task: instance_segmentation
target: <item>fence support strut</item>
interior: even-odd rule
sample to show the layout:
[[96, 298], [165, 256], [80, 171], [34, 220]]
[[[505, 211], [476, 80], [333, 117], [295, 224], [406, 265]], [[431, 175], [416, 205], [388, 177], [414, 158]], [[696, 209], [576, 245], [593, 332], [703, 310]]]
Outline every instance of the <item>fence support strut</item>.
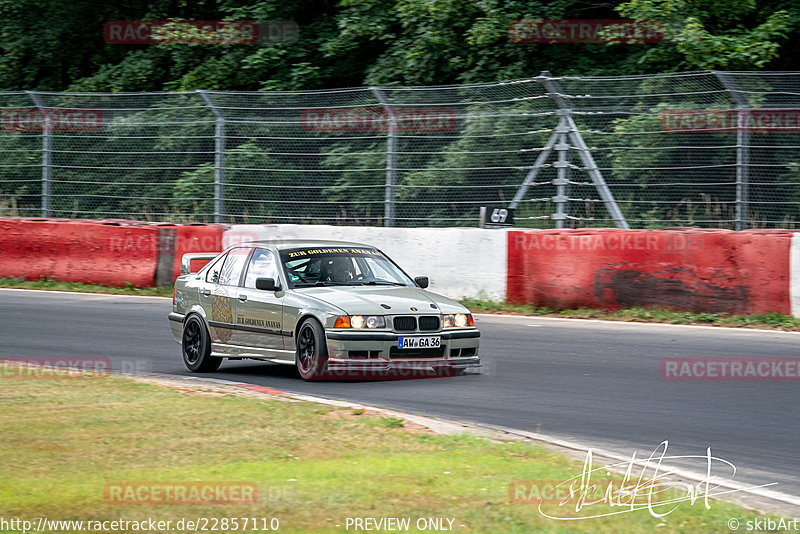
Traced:
[[569, 152], [574, 146], [578, 151], [582, 162], [617, 228], [629, 229], [629, 225], [618, 206], [577, 126], [572, 117], [571, 105], [563, 96], [563, 91], [552, 78], [549, 72], [543, 71], [536, 80], [543, 84], [548, 94], [555, 102], [558, 108], [557, 113], [560, 117], [557, 127], [546, 143], [508, 207], [515, 210], [527, 193], [528, 189], [534, 182], [541, 168], [544, 167], [553, 149], [558, 153], [558, 159], [553, 165], [557, 170], [557, 176], [553, 183], [556, 187], [556, 195], [552, 199], [556, 207], [556, 213], [549, 217], [556, 221], [556, 228], [564, 228], [569, 217], [568, 213], [570, 181], [567, 175], [570, 169]]
[[559, 137], [559, 133], [553, 133], [548, 140], [535, 161], [533, 166], [526, 176], [517, 192], [509, 205], [509, 209], [516, 209], [521, 201], [524, 199], [530, 186], [534, 183], [539, 172], [546, 162], [551, 152]]
[[579, 153], [582, 162], [606, 208], [617, 228], [629, 230], [629, 226], [614, 197], [603, 177], [589, 149], [580, 133], [572, 115], [571, 107], [568, 101], [564, 96], [563, 90], [548, 71], [542, 71], [538, 80], [543, 84], [549, 95], [555, 102], [559, 109], [558, 112], [564, 120], [569, 131], [568, 137]]

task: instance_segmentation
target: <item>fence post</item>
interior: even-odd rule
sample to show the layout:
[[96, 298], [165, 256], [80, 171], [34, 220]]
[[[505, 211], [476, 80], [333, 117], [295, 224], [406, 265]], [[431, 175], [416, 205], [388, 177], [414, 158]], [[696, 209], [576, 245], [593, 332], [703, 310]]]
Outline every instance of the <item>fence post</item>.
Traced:
[[371, 91], [387, 112], [389, 121], [387, 136], [387, 150], [386, 165], [384, 226], [390, 227], [396, 226], [395, 207], [396, 162], [397, 150], [397, 118], [391, 105], [380, 88], [372, 86]]
[[51, 191], [52, 177], [52, 135], [51, 118], [44, 105], [39, 95], [31, 91], [26, 91], [41, 115], [43, 120], [42, 135], [42, 196], [41, 217], [50, 217], [51, 213], [51, 199], [52, 195]]
[[558, 143], [554, 146], [558, 156], [556, 164], [557, 177], [553, 183], [556, 187], [556, 196], [552, 198], [556, 207], [556, 212], [552, 217], [556, 222], [556, 228], [565, 228], [568, 215], [568, 189], [569, 181], [567, 177], [567, 173], [569, 165], [567, 158], [570, 148], [567, 135], [568, 129], [564, 121], [560, 121], [556, 130], [558, 133]]
[[568, 136], [578, 151], [584, 166], [617, 228], [624, 229], [630, 229], [627, 221], [619, 208], [613, 195], [606, 183], [588, 147], [583, 139], [573, 118], [570, 104], [563, 95], [563, 90], [552, 78], [548, 71], [542, 71], [537, 79], [542, 83], [549, 95], [556, 103], [559, 109], [558, 113], [565, 122], [569, 132]]
[[204, 90], [198, 90], [198, 92], [209, 107], [216, 118], [215, 127], [215, 155], [214, 220], [215, 223], [221, 223], [224, 215], [225, 189], [225, 118], [221, 111], [217, 108], [208, 92]]
[[737, 153], [736, 176], [736, 216], [735, 227], [737, 231], [747, 229], [749, 222], [749, 132], [748, 124], [749, 102], [739, 91], [727, 72], [712, 71], [736, 103], [738, 108], [737, 117]]

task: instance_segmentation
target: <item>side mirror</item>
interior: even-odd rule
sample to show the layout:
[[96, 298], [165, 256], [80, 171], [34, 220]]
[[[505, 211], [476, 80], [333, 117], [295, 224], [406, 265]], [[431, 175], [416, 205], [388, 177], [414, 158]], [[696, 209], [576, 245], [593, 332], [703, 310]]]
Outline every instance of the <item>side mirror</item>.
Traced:
[[414, 282], [421, 288], [424, 289], [428, 287], [429, 285], [429, 278], [426, 276], [419, 276], [414, 278]]
[[255, 284], [257, 289], [261, 290], [276, 291], [280, 290], [280, 285], [272, 278], [257, 278]]

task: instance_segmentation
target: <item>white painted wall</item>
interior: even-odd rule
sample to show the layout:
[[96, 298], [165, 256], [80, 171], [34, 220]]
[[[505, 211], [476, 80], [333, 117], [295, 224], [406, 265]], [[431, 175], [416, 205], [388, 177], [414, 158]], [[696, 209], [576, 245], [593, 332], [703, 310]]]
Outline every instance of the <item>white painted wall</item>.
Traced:
[[430, 277], [430, 290], [451, 298], [476, 297], [505, 301], [507, 272], [507, 232], [503, 230], [490, 230], [475, 228], [399, 228], [310, 225], [233, 225], [223, 235], [224, 247], [237, 243], [258, 240], [279, 239], [346, 240], [372, 245], [382, 250], [412, 276], [426, 275]]
[[792, 315], [796, 317], [800, 317], [800, 233], [793, 233], [790, 250], [790, 270], [789, 275], [790, 305]]

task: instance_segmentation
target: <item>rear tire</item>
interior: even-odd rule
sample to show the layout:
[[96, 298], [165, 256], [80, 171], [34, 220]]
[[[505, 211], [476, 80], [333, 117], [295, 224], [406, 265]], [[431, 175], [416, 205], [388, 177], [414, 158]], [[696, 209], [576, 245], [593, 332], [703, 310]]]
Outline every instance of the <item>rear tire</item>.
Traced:
[[184, 363], [188, 369], [194, 372], [212, 372], [217, 370], [222, 362], [222, 358], [211, 356], [211, 346], [209, 333], [202, 319], [196, 315], [191, 315], [184, 324], [182, 343], [182, 351]]
[[311, 381], [326, 378], [327, 371], [328, 350], [324, 330], [321, 324], [315, 318], [309, 318], [302, 323], [298, 331], [296, 341], [296, 366], [298, 373], [303, 379]]

